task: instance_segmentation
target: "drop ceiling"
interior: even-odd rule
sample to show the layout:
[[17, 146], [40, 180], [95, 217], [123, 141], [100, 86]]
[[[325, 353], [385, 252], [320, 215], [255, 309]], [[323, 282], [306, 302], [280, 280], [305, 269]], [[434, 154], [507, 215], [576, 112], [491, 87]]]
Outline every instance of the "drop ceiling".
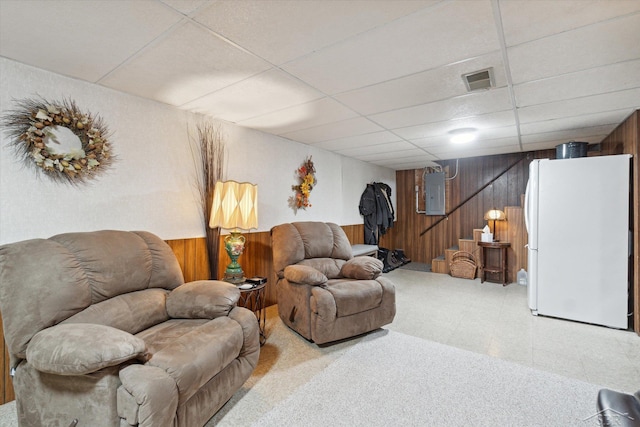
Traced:
[[[252, 128], [396, 170], [418, 168], [439, 160], [546, 149], [571, 140], [598, 143], [640, 106], [640, 0], [558, 0], [290, 1], [248, 0], [226, 1], [186, 0], [0, 1], [0, 56], [40, 68]], [[468, 93], [462, 75], [492, 68], [494, 87]], [[478, 139], [464, 146], [449, 143], [449, 131], [471, 127], [477, 129]]]

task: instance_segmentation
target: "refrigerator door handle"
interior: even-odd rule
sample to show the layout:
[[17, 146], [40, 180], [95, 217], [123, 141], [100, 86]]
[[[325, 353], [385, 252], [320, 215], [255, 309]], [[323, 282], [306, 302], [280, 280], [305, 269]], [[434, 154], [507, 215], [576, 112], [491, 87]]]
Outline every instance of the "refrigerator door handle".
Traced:
[[524, 210], [524, 215], [525, 227], [527, 231], [528, 233], [530, 229], [529, 224], [529, 197], [530, 185], [530, 181], [527, 181], [526, 190], [525, 189]]

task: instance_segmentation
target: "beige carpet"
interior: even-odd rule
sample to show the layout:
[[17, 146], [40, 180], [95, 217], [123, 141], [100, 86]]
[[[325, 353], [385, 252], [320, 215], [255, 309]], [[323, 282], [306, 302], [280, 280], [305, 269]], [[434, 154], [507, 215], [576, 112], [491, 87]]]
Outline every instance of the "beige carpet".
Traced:
[[[207, 427], [220, 426], [303, 426], [307, 427], [332, 425], [351, 426], [494, 426], [498, 425], [529, 426], [593, 426], [597, 386], [482, 355], [384, 329], [330, 346], [320, 347], [306, 341], [288, 329], [279, 320], [273, 307], [269, 311], [269, 339], [262, 349], [259, 365], [253, 375], [222, 409], [207, 423]], [[17, 427], [14, 402], [0, 406], [0, 426]]]
[[378, 330], [368, 335], [298, 389], [289, 397], [251, 425], [258, 426], [343, 426], [347, 427], [422, 426], [581, 426], [597, 423], [595, 400], [599, 387], [594, 385], [479, 354], [387, 330]]
[[[406, 299], [414, 300], [413, 287], [422, 287], [423, 273], [408, 271], [393, 277], [399, 283], [408, 282], [403, 286], [398, 286], [398, 298], [403, 312], [394, 328], [385, 329], [328, 346], [318, 346], [305, 340], [284, 326], [277, 316], [277, 307], [270, 307], [267, 312], [267, 342], [262, 348], [259, 364], [253, 375], [222, 409], [209, 422], [206, 426], [244, 426], [277, 421], [279, 414], [286, 414], [289, 403], [296, 405], [309, 404], [300, 398], [318, 392], [329, 377], [334, 377], [347, 367], [347, 373], [355, 355], [364, 361], [371, 352], [371, 346], [389, 336], [407, 337], [402, 344], [391, 344], [403, 354], [403, 345], [413, 346], [416, 342], [452, 350], [466, 354], [488, 366], [515, 366], [515, 364], [468, 352], [399, 333], [406, 329], [412, 335], [416, 335], [413, 330], [424, 320], [421, 311], [415, 312]], [[515, 405], [527, 405], [538, 400], [532, 396], [528, 396], [536, 387], [529, 381], [513, 391], [513, 396], [487, 397], [482, 381], [471, 384], [447, 373], [453, 370], [433, 369], [421, 368], [421, 372], [439, 373], [456, 388], [467, 388], [496, 408], [511, 408]], [[411, 411], [420, 403], [434, 404], [437, 393], [429, 389], [414, 391], [415, 400], [405, 399], [400, 406], [409, 414], [420, 414]], [[16, 427], [15, 403], [0, 406], [0, 426]], [[349, 387], [358, 389], [364, 394], [350, 402], [359, 402], [373, 392], [367, 383], [358, 383], [359, 376], [348, 380], [343, 389], [348, 393]], [[312, 402], [319, 403], [340, 395], [324, 392], [321, 398], [312, 395]], [[456, 292], [457, 282], [448, 283], [452, 279], [447, 276], [446, 293]], [[402, 359], [394, 361], [402, 372], [412, 372], [403, 364], [412, 363]], [[587, 399], [581, 394], [580, 403], [595, 408], [595, 397]], [[555, 402], [563, 401], [570, 405], [575, 404], [561, 396], [554, 396]], [[466, 376], [473, 377], [485, 370], [476, 364], [475, 372]], [[562, 382], [568, 378], [550, 375], [554, 382]], [[580, 414], [570, 416], [572, 421], [586, 414], [583, 409]], [[289, 421], [288, 425], [314, 425], [308, 422], [294, 423]], [[541, 394], [550, 394], [546, 388], [539, 388]], [[527, 372], [535, 370], [517, 365]], [[544, 425], [568, 425], [551, 422]], [[363, 379], [375, 376], [368, 372]], [[429, 298], [438, 298], [438, 294], [430, 294]], [[579, 425], [591, 425], [590, 420]], [[523, 425], [518, 423], [507, 423], [507, 425]], [[435, 425], [425, 421], [422, 425]], [[575, 384], [587, 384], [575, 380]], [[326, 409], [333, 411], [336, 405]], [[480, 283], [470, 282], [474, 287]], [[359, 404], [348, 405], [358, 408]], [[414, 320], [403, 319], [408, 316]], [[388, 392], [385, 385], [383, 392]], [[321, 417], [319, 423], [325, 422]], [[496, 285], [496, 289], [503, 287]]]

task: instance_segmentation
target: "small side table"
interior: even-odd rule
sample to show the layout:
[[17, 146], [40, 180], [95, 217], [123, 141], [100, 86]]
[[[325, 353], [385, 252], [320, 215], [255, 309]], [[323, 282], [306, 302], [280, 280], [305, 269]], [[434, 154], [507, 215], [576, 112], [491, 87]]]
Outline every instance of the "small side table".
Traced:
[[266, 323], [266, 308], [265, 304], [266, 298], [266, 282], [259, 285], [254, 285], [250, 288], [244, 289], [241, 288], [242, 285], [249, 285], [249, 282], [245, 282], [237, 285], [241, 293], [239, 298], [238, 305], [246, 308], [254, 312], [258, 321], [260, 337], [260, 345], [263, 345], [266, 341], [265, 329]]
[[[481, 282], [482, 284], [485, 280], [496, 283], [502, 283], [505, 287], [507, 283], [507, 250], [510, 246], [510, 243], [506, 242], [478, 242], [478, 246], [482, 247], [482, 267]], [[498, 275], [499, 280], [493, 280], [487, 279], [487, 273], [494, 275]], [[491, 255], [491, 252], [497, 253], [497, 261], [496, 257]]]

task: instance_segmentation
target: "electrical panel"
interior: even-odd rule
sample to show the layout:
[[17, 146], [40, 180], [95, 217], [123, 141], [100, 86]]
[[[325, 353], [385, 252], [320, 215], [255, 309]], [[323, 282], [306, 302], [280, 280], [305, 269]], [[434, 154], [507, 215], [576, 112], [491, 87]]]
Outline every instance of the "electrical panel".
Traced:
[[425, 196], [426, 203], [425, 214], [428, 215], [445, 215], [445, 172], [426, 173], [424, 180]]

